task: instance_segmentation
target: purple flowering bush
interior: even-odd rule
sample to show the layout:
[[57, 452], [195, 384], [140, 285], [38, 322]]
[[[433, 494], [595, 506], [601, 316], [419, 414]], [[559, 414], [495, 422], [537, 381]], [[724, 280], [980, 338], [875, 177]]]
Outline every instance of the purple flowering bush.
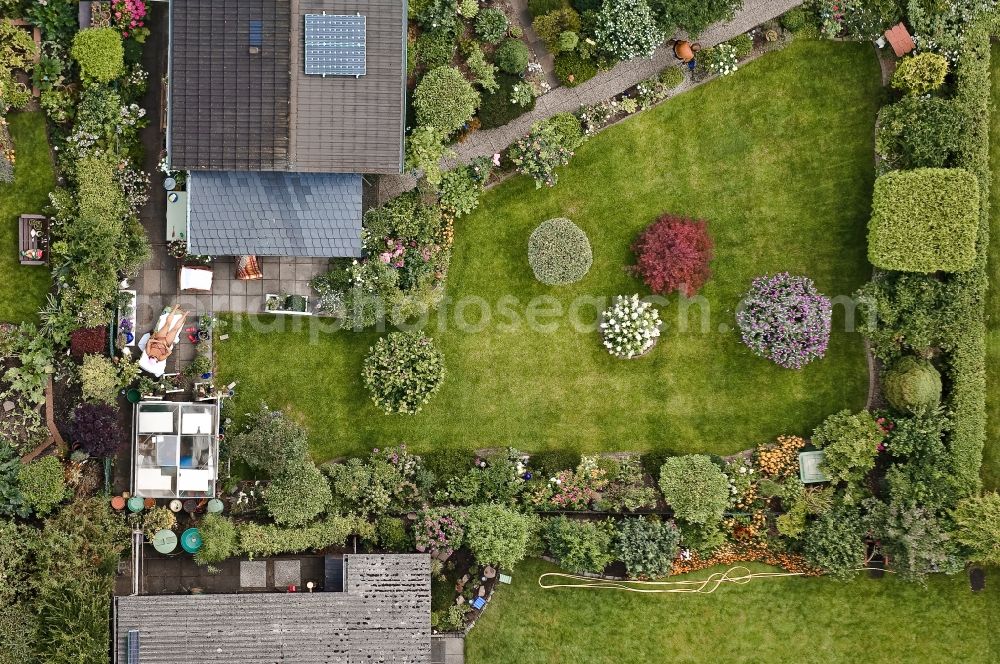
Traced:
[[786, 272], [771, 276], [767, 275], [756, 278], [742, 301], [736, 317], [743, 341], [756, 355], [768, 359], [785, 368], [799, 369], [810, 362], [825, 355], [831, 330], [832, 305], [827, 297], [817, 292], [813, 280], [803, 276], [793, 276]]
[[464, 531], [459, 514], [456, 510], [440, 508], [425, 510], [420, 516], [414, 527], [414, 534], [416, 550], [434, 555], [444, 551], [449, 555], [463, 543]]

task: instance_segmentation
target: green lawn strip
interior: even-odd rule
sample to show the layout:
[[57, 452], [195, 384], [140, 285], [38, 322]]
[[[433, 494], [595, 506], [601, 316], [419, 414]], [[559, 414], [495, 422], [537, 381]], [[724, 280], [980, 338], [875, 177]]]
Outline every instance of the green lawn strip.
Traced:
[[23, 266], [19, 265], [18, 218], [23, 213], [41, 213], [48, 202], [48, 195], [56, 185], [45, 128], [45, 116], [40, 112], [11, 113], [7, 118], [16, 153], [14, 183], [0, 183], [0, 296], [0, 321], [18, 323], [25, 321], [37, 321], [37, 312], [43, 305], [51, 282], [49, 270], [41, 266]]
[[[516, 297], [521, 326], [505, 331], [497, 314], [478, 332], [458, 331], [452, 323], [440, 329], [436, 317], [426, 326], [445, 354], [448, 371], [444, 386], [420, 415], [386, 417], [369, 402], [359, 377], [362, 359], [376, 333], [327, 333], [311, 344], [307, 322], [301, 332], [261, 333], [235, 330], [219, 349], [223, 379], [239, 379], [237, 410], [244, 411], [262, 401], [297, 412], [309, 427], [315, 456], [325, 459], [388, 443], [406, 442], [419, 451], [450, 446], [466, 448], [510, 444], [525, 449], [572, 448], [585, 452], [620, 449], [731, 453], [784, 433], [806, 434], [830, 412], [863, 406], [868, 379], [860, 335], [844, 332], [842, 308], [838, 307], [828, 356], [799, 371], [784, 370], [752, 355], [740, 342], [733, 311], [754, 276], [785, 270], [812, 277], [825, 295], [849, 295], [871, 275], [864, 248], [872, 185], [873, 120], [882, 98], [877, 64], [869, 45], [804, 41], [748, 65], [732, 77], [711, 82], [597, 136], [581, 148], [555, 188], [538, 190], [525, 178], [516, 178], [487, 193], [478, 211], [458, 222], [445, 311], [453, 324], [455, 303]], [[664, 211], [706, 219], [716, 244], [712, 278], [702, 291], [711, 313], [706, 333], [701, 331], [699, 305], [689, 311], [690, 328], [682, 331], [676, 297], [662, 311], [667, 330], [648, 358], [619, 361], [603, 350], [597, 332], [577, 333], [564, 318], [553, 332], [533, 331], [524, 324], [525, 305], [533, 296], [552, 296], [565, 312], [579, 295], [605, 299], [617, 294], [648, 291], [623, 269], [631, 260], [629, 246], [640, 231]], [[525, 259], [527, 238], [538, 223], [554, 216], [567, 216], [589, 234], [595, 262], [586, 278], [570, 286], [550, 288], [535, 281]], [[464, 311], [467, 322], [478, 323], [480, 310], [474, 303]]]
[[990, 159], [993, 181], [991, 200], [990, 247], [987, 268], [990, 285], [985, 306], [987, 325], [987, 436], [981, 474], [986, 488], [1000, 489], [1000, 190], [1000, 112], [996, 109], [1000, 101], [1000, 45], [994, 44], [992, 62], [992, 96], [993, 108], [990, 131]]
[[[565, 589], [544, 591], [536, 584], [540, 573], [558, 571], [554, 565], [528, 560], [515, 570], [513, 586], [502, 586], [466, 640], [466, 661], [470, 664], [554, 664], [558, 662], [636, 664], [651, 662], [765, 662], [769, 664], [819, 662], [826, 664], [869, 662], [994, 662], [996, 654], [994, 637], [996, 608], [1000, 603], [1000, 585], [991, 583], [986, 591], [973, 595], [965, 575], [930, 577], [926, 588], [887, 576], [880, 580], [861, 578], [845, 583], [823, 578], [775, 578], [751, 580], [747, 585], [724, 584], [712, 594], [643, 594], [612, 590]], [[753, 571], [779, 571], [761, 565], [749, 564]], [[708, 571], [673, 579], [701, 579]]]

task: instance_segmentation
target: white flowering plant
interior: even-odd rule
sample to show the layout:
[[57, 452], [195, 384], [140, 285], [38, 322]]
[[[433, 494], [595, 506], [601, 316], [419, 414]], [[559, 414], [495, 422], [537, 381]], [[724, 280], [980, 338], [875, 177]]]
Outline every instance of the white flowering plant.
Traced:
[[611, 354], [621, 359], [632, 359], [643, 355], [655, 345], [660, 334], [661, 319], [657, 310], [648, 302], [642, 301], [637, 294], [630, 296], [616, 296], [610, 308], [604, 311], [600, 325], [604, 345]]
[[738, 59], [736, 48], [732, 45], [728, 43], [722, 43], [712, 48], [702, 51], [700, 57], [703, 61], [705, 67], [711, 74], [721, 76], [726, 76], [736, 72], [738, 69]]

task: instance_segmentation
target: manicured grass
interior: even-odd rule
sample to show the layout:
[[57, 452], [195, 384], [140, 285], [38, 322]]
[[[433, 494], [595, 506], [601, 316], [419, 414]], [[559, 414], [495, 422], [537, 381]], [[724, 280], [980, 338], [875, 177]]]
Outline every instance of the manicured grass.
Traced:
[[[724, 585], [712, 594], [642, 594], [616, 591], [576, 589], [544, 590], [536, 585], [539, 574], [558, 570], [545, 562], [529, 561], [516, 568], [513, 586], [501, 588], [466, 640], [466, 661], [470, 664], [551, 664], [569, 662], [580, 664], [644, 664], [650, 662], [765, 662], [769, 664], [816, 662], [827, 664], [870, 662], [941, 662], [994, 663], [1000, 646], [995, 624], [1000, 598], [1000, 584], [990, 582], [986, 591], [973, 595], [965, 575], [931, 577], [926, 588], [887, 576], [880, 580], [862, 578], [846, 583], [823, 578], [754, 579], [748, 585]], [[755, 571], [774, 571], [759, 565], [749, 565]], [[704, 578], [707, 572], [676, 579]]]
[[987, 437], [981, 474], [986, 488], [1000, 489], [1000, 112], [996, 109], [1000, 101], [1000, 45], [994, 44], [992, 58], [992, 96], [993, 110], [990, 129], [990, 156], [993, 179], [991, 191], [990, 245], [987, 269], [990, 285], [985, 305], [987, 325]]
[[[385, 416], [370, 403], [359, 378], [362, 360], [376, 333], [311, 334], [320, 323], [289, 322], [300, 329], [282, 333], [238, 330], [219, 349], [224, 381], [239, 379], [237, 409], [252, 408], [262, 400], [295, 411], [310, 428], [315, 456], [327, 458], [386, 443], [404, 442], [421, 451], [439, 446], [476, 447], [512, 444], [523, 449], [636, 450], [730, 453], [786, 433], [806, 434], [830, 412], [863, 406], [868, 380], [860, 334], [844, 332], [843, 309], [838, 306], [828, 356], [799, 371], [785, 370], [752, 355], [740, 342], [734, 326], [734, 309], [754, 276], [785, 270], [810, 276], [830, 296], [849, 295], [871, 275], [865, 251], [872, 185], [873, 122], [882, 97], [877, 63], [869, 45], [804, 41], [748, 65], [732, 77], [710, 83], [599, 135], [581, 148], [555, 188], [539, 190], [527, 178], [517, 178], [489, 192], [474, 215], [457, 221], [444, 329], [435, 316], [427, 327], [445, 354], [448, 372], [443, 388], [419, 416]], [[530, 299], [544, 296], [567, 312], [577, 297], [608, 297], [647, 290], [623, 268], [632, 261], [629, 246], [640, 231], [664, 211], [707, 219], [716, 245], [712, 278], [702, 291], [707, 307], [694, 306], [682, 318], [676, 297], [662, 311], [667, 330], [650, 356], [634, 361], [615, 360], [602, 348], [597, 332], [578, 333], [566, 318], [545, 318], [555, 329], [541, 332], [525, 325], [525, 308]], [[588, 232], [595, 261], [585, 280], [570, 286], [551, 289], [535, 281], [526, 260], [527, 238], [541, 220], [566, 215]], [[509, 317], [497, 312], [474, 333], [455, 329], [455, 303], [472, 302], [463, 315], [473, 325], [482, 319], [477, 297], [495, 306], [503, 297], [516, 298], [520, 325], [503, 328]], [[594, 321], [593, 306], [582, 309], [582, 318]], [[703, 310], [711, 314], [704, 332], [700, 323]]]
[[38, 311], [44, 303], [51, 281], [48, 269], [40, 266], [20, 266], [18, 252], [18, 216], [24, 213], [41, 213], [48, 202], [48, 195], [56, 185], [45, 129], [45, 118], [41, 112], [13, 113], [7, 117], [16, 152], [15, 179], [14, 183], [0, 183], [0, 287], [0, 321], [11, 322], [36, 321]]

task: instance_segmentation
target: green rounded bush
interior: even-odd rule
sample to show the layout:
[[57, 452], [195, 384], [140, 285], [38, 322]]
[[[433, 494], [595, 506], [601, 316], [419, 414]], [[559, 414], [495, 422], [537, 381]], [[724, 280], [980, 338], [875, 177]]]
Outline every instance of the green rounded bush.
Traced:
[[503, 10], [496, 8], [489, 8], [480, 12], [476, 18], [475, 29], [476, 34], [485, 42], [492, 44], [498, 44], [506, 35], [510, 25], [509, 21]]
[[734, 48], [734, 51], [738, 60], [742, 60], [749, 56], [753, 48], [753, 40], [751, 36], [745, 33], [735, 36], [727, 42]]
[[690, 523], [710, 525], [720, 522], [729, 503], [730, 489], [728, 480], [720, 468], [706, 455], [695, 454], [668, 458], [661, 467], [659, 485], [667, 502], [671, 507], [676, 517]]
[[18, 478], [19, 488], [26, 506], [34, 512], [36, 516], [43, 517], [52, 512], [55, 507], [66, 498], [67, 493], [62, 465], [56, 457], [48, 456], [41, 459], [22, 465], [18, 472]]
[[943, 84], [948, 71], [948, 61], [944, 56], [930, 52], [926, 52], [904, 58], [899, 64], [892, 77], [892, 86], [908, 94], [917, 95], [925, 94], [937, 89]]
[[441, 66], [429, 71], [416, 87], [413, 98], [413, 104], [418, 124], [432, 126], [449, 135], [464, 125], [474, 114], [480, 102], [479, 95], [458, 69], [448, 66]]
[[886, 373], [883, 378], [883, 388], [885, 396], [891, 405], [898, 410], [906, 412], [919, 412], [934, 408], [939, 404], [942, 391], [942, 380], [939, 372], [931, 363], [911, 356], [906, 356], [897, 361]]
[[797, 7], [790, 10], [780, 17], [780, 22], [782, 26], [790, 32], [794, 33], [800, 30], [805, 26], [808, 19], [805, 8]]
[[280, 525], [300, 526], [307, 523], [325, 511], [332, 501], [332, 495], [328, 481], [310, 459], [303, 463], [288, 468], [268, 485], [263, 494], [263, 500], [269, 515]]
[[122, 76], [124, 72], [124, 48], [118, 32], [111, 28], [88, 28], [77, 33], [73, 40], [71, 55], [78, 62], [83, 78], [106, 84]]
[[677, 87], [683, 83], [685, 79], [683, 71], [678, 67], [669, 67], [662, 71], [659, 77], [661, 83], [668, 88], [672, 89]]
[[567, 218], [555, 218], [543, 222], [532, 232], [528, 242], [528, 261], [535, 276], [540, 282], [551, 285], [564, 285], [578, 281], [584, 277], [591, 267], [593, 258], [591, 246], [585, 232]]
[[597, 74], [598, 69], [596, 63], [590, 59], [585, 59], [575, 52], [564, 52], [557, 55], [554, 62], [554, 73], [563, 85], [570, 87], [574, 87], [591, 79]]
[[503, 71], [513, 74], [521, 74], [527, 67], [530, 55], [527, 46], [519, 40], [513, 39], [506, 39], [497, 49], [495, 56], [496, 65]]
[[573, 31], [565, 31], [560, 33], [558, 39], [558, 50], [562, 52], [567, 52], [575, 49], [579, 42], [579, 35]]
[[374, 402], [387, 413], [418, 413], [422, 407], [441, 386], [445, 373], [443, 355], [433, 344], [432, 339], [418, 332], [393, 332], [375, 342], [364, 362], [362, 372], [362, 379]]
[[417, 40], [415, 45], [418, 61], [421, 66], [428, 69], [432, 69], [450, 64], [455, 54], [456, 46], [455, 34], [450, 31], [441, 29], [423, 33]]

